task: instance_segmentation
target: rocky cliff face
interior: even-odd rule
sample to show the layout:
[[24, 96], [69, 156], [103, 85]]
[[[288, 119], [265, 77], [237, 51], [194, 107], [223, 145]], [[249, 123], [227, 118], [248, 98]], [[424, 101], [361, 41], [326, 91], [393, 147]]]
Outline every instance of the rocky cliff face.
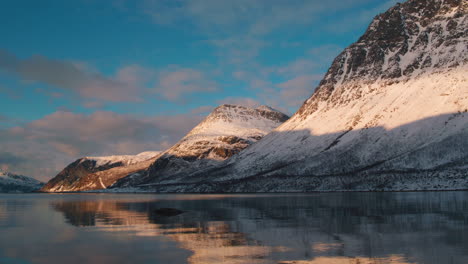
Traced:
[[254, 145], [214, 169], [193, 175], [178, 183], [152, 186], [153, 191], [197, 191], [201, 192], [351, 190], [395, 190], [468, 189], [468, 75], [468, 2], [460, 0], [410, 0], [402, 4], [398, 4], [374, 19], [363, 36], [338, 56], [313, 94], [293, 117]]
[[48, 182], [41, 190], [45, 192], [56, 192], [79, 191], [104, 189], [114, 183], [119, 179], [127, 175], [147, 168], [155, 159], [159, 152], [144, 152], [137, 155], [127, 155], [100, 157], [87, 157], [81, 158], [72, 163], [65, 168], [55, 177]]
[[209, 168], [215, 166], [259, 140], [265, 135], [288, 119], [289, 117], [282, 113], [266, 106], [261, 106], [255, 109], [236, 105], [223, 105], [218, 107], [198, 125], [176, 144], [158, 157], [150, 167], [146, 171], [131, 175], [118, 181], [118, 182], [111, 187], [118, 188], [141, 185], [149, 185], [177, 181], [193, 172]]
[[467, 20], [468, 4], [461, 0], [411, 0], [401, 4], [397, 4], [386, 12], [375, 17], [365, 33], [358, 41], [348, 47], [336, 57], [327, 73], [314, 94], [300, 109], [295, 116], [305, 118], [318, 109], [320, 104], [324, 103], [330, 108], [357, 100], [369, 91], [365, 89], [369, 85], [378, 83], [384, 85], [400, 82], [414, 78], [423, 74], [450, 68], [455, 68], [467, 64]]
[[0, 193], [5, 193], [32, 192], [38, 190], [45, 184], [33, 178], [21, 175], [11, 173], [0, 170]]

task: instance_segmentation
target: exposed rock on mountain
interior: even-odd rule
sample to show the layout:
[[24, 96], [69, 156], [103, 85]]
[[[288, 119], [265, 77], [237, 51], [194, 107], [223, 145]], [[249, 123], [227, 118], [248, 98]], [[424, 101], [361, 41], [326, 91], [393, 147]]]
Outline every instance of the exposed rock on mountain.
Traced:
[[41, 190], [45, 192], [55, 192], [78, 191], [93, 190], [104, 189], [114, 183], [119, 179], [128, 175], [147, 168], [153, 162], [160, 152], [147, 151], [136, 155], [127, 155], [96, 157], [87, 157], [81, 158], [72, 163], [65, 168], [55, 177], [48, 182]]
[[330, 68], [312, 96], [302, 106], [294, 116], [254, 145], [214, 169], [202, 171], [173, 182], [147, 187], [155, 191], [180, 191], [213, 192], [348, 190], [397, 190], [468, 189], [468, 25], [468, 2], [461, 0], [410, 0], [402, 4], [398, 4], [374, 19], [363, 36], [337, 56]]
[[0, 170], [0, 193], [7, 193], [28, 192], [32, 192], [40, 189], [43, 185], [45, 184], [33, 178], [21, 175], [11, 173]]
[[200, 170], [210, 168], [229, 158], [257, 141], [272, 130], [277, 127], [289, 118], [287, 115], [266, 106], [261, 106], [255, 109], [241, 106], [225, 104], [218, 107], [198, 125], [176, 144], [158, 157], [148, 170], [141, 173], [134, 174], [120, 180], [111, 187], [117, 188], [165, 182], [171, 182], [177, 180], [181, 177]]

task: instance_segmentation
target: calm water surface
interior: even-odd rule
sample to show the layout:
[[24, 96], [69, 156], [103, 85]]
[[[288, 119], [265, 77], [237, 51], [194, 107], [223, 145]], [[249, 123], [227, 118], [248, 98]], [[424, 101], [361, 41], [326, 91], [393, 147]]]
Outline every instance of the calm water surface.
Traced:
[[[300, 264], [347, 263], [468, 263], [468, 192], [412, 192], [406, 193], [346, 193], [251, 195], [180, 195], [88, 194], [38, 194], [14, 195], [0, 194], [0, 264], [21, 263], [100, 263], [247, 263], [295, 263]], [[164, 207], [178, 208], [187, 212], [173, 217], [162, 217], [154, 213], [154, 209]]]

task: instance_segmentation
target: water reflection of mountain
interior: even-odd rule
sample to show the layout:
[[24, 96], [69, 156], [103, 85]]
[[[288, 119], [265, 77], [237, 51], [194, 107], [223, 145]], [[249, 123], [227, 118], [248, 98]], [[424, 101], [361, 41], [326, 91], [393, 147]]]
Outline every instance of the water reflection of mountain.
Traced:
[[[205, 196], [174, 196], [164, 200], [152, 201], [98, 200], [53, 202], [53, 208], [63, 213], [68, 223], [77, 226], [94, 226], [101, 230], [112, 232], [132, 231], [131, 235], [168, 237], [178, 242], [181, 247], [195, 252], [188, 262], [195, 263], [352, 263], [385, 263], [389, 261], [396, 263], [468, 263], [468, 192], [435, 192], [431, 193], [342, 193], [313, 195], [237, 196], [213, 197], [207, 200]], [[162, 217], [154, 214], [154, 209], [162, 207], [171, 207], [188, 211], [182, 215], [171, 217]]]

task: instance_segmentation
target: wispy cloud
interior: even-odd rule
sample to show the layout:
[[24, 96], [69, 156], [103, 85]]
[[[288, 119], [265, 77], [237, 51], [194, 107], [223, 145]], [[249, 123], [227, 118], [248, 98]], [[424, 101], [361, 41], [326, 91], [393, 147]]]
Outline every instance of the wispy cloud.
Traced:
[[0, 152], [0, 169], [6, 170], [7, 171], [11, 168], [27, 162], [28, 161], [24, 158], [16, 155], [12, 153], [6, 152]]
[[255, 99], [246, 97], [227, 97], [217, 101], [217, 102], [219, 105], [224, 104], [230, 104], [239, 105], [243, 106], [250, 107], [254, 108], [259, 106], [263, 104]]
[[358, 27], [364, 27], [369, 24], [376, 15], [386, 10], [397, 3], [402, 1], [394, 0], [389, 0], [385, 1], [381, 1], [380, 5], [374, 8], [361, 11], [357, 14], [349, 15], [342, 17], [333, 23], [328, 24], [325, 29], [336, 34], [341, 34], [348, 31], [352, 30]]
[[[173, 0], [169, 1], [153, 0], [148, 0], [139, 8], [156, 23], [163, 26], [190, 29], [206, 37], [205, 42], [214, 46], [216, 55], [219, 59], [219, 67], [224, 68], [224, 72], [231, 72], [231, 76], [240, 81], [245, 83], [250, 91], [243, 97], [250, 97], [262, 103], [271, 104], [280, 109], [286, 109], [293, 112], [313, 91], [318, 82], [317, 78], [322, 75], [333, 59], [343, 47], [332, 43], [314, 47], [308, 50], [304, 47], [299, 48], [305, 51], [303, 55], [290, 58], [288, 62], [272, 66], [261, 63], [259, 58], [266, 49], [274, 49], [276, 45], [284, 46], [284, 40], [280, 43], [275, 42], [279, 31], [286, 38], [295, 32], [303, 35], [309, 27], [311, 32], [318, 29], [323, 30], [317, 23], [328, 14], [338, 14], [352, 7], [368, 5], [372, 0], [344, 0], [318, 1], [296, 0], [287, 1], [279, 0], [246, 0], [230, 1], [208, 0]], [[172, 101], [178, 94], [177, 89], [168, 94], [161, 94]], [[301, 43], [295, 42], [282, 49], [293, 49], [299, 47]], [[339, 25], [340, 20], [328, 22], [327, 26]], [[361, 24], [348, 22], [349, 26], [362, 26]], [[373, 16], [362, 12], [362, 17]], [[179, 89], [190, 91], [190, 86]]]
[[213, 39], [206, 41], [213, 45], [217, 48], [216, 54], [221, 58], [223, 63], [238, 65], [245, 65], [245, 63], [250, 63], [260, 54], [261, 50], [269, 45], [269, 43], [261, 39], [252, 37], [252, 36], [245, 35], [243, 36], [236, 36], [228, 37], [220, 39]]
[[[189, 28], [207, 36], [209, 42], [218, 48], [218, 53], [226, 62], [243, 63], [258, 56], [262, 48], [269, 45], [268, 36], [279, 31], [290, 33], [296, 31], [304, 33], [304, 27], [317, 28], [317, 23], [327, 14], [332, 14], [354, 7], [367, 4], [373, 0], [338, 0], [322, 1], [300, 0], [241, 0], [231, 1], [209, 0], [145, 0], [140, 6], [140, 11], [149, 16], [154, 23], [166, 26]], [[362, 26], [362, 20], [371, 18], [374, 14], [370, 12], [361, 12], [359, 21], [346, 21], [346, 28]], [[338, 28], [343, 23], [339, 20], [327, 22], [327, 27]], [[377, 12], [390, 5], [386, 3], [372, 11]], [[331, 33], [336, 31], [328, 29]]]
[[282, 98], [288, 107], [296, 107], [304, 102], [307, 98], [311, 96], [313, 91], [313, 87], [324, 77], [320, 74], [315, 75], [304, 75], [298, 76], [285, 82], [278, 84], [278, 86], [280, 89], [281, 98]]
[[[156, 93], [160, 99], [174, 102], [191, 100], [186, 96], [194, 93], [213, 92], [219, 89], [218, 85], [205, 71], [171, 65], [158, 69], [148, 68], [135, 64], [126, 65], [118, 69], [113, 76], [109, 77], [102, 74], [94, 67], [84, 62], [67, 61], [51, 59], [41, 55], [37, 55], [24, 59], [19, 58], [5, 50], [0, 50], [0, 70], [15, 75], [21, 80], [46, 84], [65, 92], [71, 92], [83, 98], [83, 105], [88, 108], [93, 108], [101, 106], [108, 102], [130, 102], [135, 103], [143, 101], [147, 96]], [[64, 96], [64, 93], [47, 90], [40, 90], [55, 98]], [[0, 89], [11, 96], [15, 95], [14, 91], [4, 88]]]
[[58, 88], [74, 92], [85, 98], [91, 98], [114, 102], [129, 101], [137, 101], [141, 100], [139, 87], [127, 82], [117, 79], [108, 78], [98, 73], [85, 71], [72, 62], [51, 59], [41, 55], [35, 55], [25, 59], [19, 58], [5, 50], [0, 50], [0, 69], [18, 76], [22, 80], [27, 81], [44, 83]]
[[210, 106], [200, 106], [191, 110], [191, 114], [195, 114], [198, 115], [200, 114], [207, 115], [216, 107]]
[[184, 23], [189, 23], [204, 31], [209, 34], [222, 34], [231, 35], [235, 33], [242, 33], [252, 35], [266, 35], [279, 28], [286, 28], [292, 25], [307, 25], [314, 22], [317, 18], [327, 12], [335, 12], [339, 10], [343, 10], [357, 5], [370, 2], [370, 0], [334, 0], [326, 1], [292, 0], [287, 1], [281, 0], [244, 0], [230, 1], [208, 0], [146, 0], [141, 7], [142, 11], [151, 17], [155, 23], [169, 25], [174, 25]]
[[[186, 31], [196, 32], [197, 36], [204, 38], [203, 42], [213, 46], [213, 52], [217, 57], [217, 67], [224, 74], [244, 83], [250, 91], [243, 97], [251, 97], [260, 102], [272, 104], [277, 103], [276, 107], [293, 111], [313, 92], [314, 86], [319, 82], [315, 79], [326, 71], [333, 59], [343, 47], [333, 43], [325, 44], [307, 49], [300, 40], [309, 38], [303, 34], [318, 34], [322, 32], [329, 34], [341, 34], [340, 29], [350, 30], [360, 28], [377, 13], [384, 10], [393, 4], [396, 0], [387, 0], [371, 10], [367, 10], [369, 5], [375, 6], [374, 0], [332, 0], [328, 1], [298, 0], [241, 0], [231, 1], [209, 0], [147, 0], [137, 4], [137, 12], [144, 13], [154, 23], [160, 26]], [[192, 85], [185, 85], [181, 79], [190, 77], [188, 73], [173, 73], [166, 70], [166, 79], [156, 85], [159, 94], [168, 100], [178, 101], [182, 90], [190, 94], [194, 90], [201, 92], [211, 92], [217, 90], [204, 81], [199, 81], [204, 85], [197, 85], [198, 79]], [[267, 53], [279, 48], [286, 53], [281, 59], [275, 59], [275, 66], [264, 62]], [[342, 15], [347, 13], [351, 9], [360, 16], [353, 21]], [[119, 0], [119, 6], [131, 5], [129, 1]], [[164, 83], [176, 88], [169, 91]], [[305, 51], [302, 55], [297, 50]], [[294, 49], [293, 53], [285, 51]]]
[[284, 64], [276, 66], [265, 66], [258, 64], [254, 64], [250, 65], [244, 69], [233, 72], [232, 76], [239, 81], [245, 82], [260, 103], [270, 105], [287, 113], [292, 113], [311, 95], [323, 76], [325, 70], [331, 63], [334, 57], [340, 52], [342, 48], [336, 45], [330, 44], [325, 44], [305, 51], [303, 55], [296, 59]]
[[21, 93], [16, 90], [6, 86], [0, 85], [0, 94], [4, 94], [2, 95], [6, 96], [11, 99], [18, 99], [22, 98], [22, 93]]
[[153, 90], [155, 92], [167, 100], [172, 101], [185, 101], [187, 100], [186, 96], [196, 93], [213, 92], [217, 91], [219, 88], [217, 83], [206, 76], [204, 72], [188, 68], [177, 68], [173, 69], [169, 69], [158, 72], [157, 82]]

